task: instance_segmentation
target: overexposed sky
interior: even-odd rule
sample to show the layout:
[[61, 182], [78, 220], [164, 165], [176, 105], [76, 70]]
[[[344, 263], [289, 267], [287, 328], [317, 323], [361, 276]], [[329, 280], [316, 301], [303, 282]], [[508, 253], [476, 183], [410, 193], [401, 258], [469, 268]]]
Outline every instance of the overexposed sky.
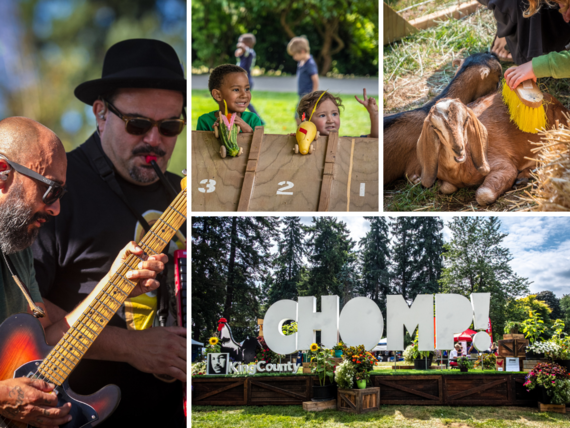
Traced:
[[[515, 273], [532, 281], [530, 288], [532, 293], [547, 290], [554, 292], [559, 298], [566, 294], [570, 294], [570, 217], [534, 216], [500, 216], [501, 232], [508, 234], [501, 244], [509, 249], [512, 257], [511, 265]], [[347, 217], [337, 216], [338, 219], [346, 223], [351, 234], [351, 238], [358, 242], [369, 230], [369, 222], [362, 217]], [[444, 227], [444, 240], [449, 240], [451, 235], [449, 229]], [[309, 225], [312, 221], [312, 217], [302, 217], [302, 223]], [[445, 223], [451, 220], [452, 215], [441, 216]]]

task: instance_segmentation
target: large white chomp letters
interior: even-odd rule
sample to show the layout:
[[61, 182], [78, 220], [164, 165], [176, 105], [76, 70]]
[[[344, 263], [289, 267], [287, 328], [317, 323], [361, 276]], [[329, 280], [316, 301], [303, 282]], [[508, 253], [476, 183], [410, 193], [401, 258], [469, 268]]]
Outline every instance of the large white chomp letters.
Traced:
[[[280, 354], [289, 354], [301, 349], [309, 349], [311, 344], [316, 341], [316, 331], [320, 329], [322, 345], [331, 348], [339, 341], [339, 332], [342, 339], [348, 346], [364, 345], [366, 349], [372, 349], [381, 338], [383, 327], [382, 314], [376, 303], [366, 297], [357, 297], [347, 303], [339, 317], [339, 296], [323, 296], [321, 302], [322, 312], [316, 312], [316, 297], [299, 297], [299, 303], [289, 300], [278, 301], [269, 308], [264, 319], [264, 337], [269, 348]], [[475, 329], [486, 329], [488, 321], [490, 300], [490, 293], [472, 293], [470, 302], [466, 297], [454, 294], [435, 294], [435, 349], [452, 349], [454, 344], [454, 334], [460, 333], [467, 329], [473, 320]], [[417, 326], [419, 335], [418, 347], [420, 351], [434, 350], [433, 295], [418, 295], [410, 308], [401, 295], [387, 296], [387, 349], [398, 351], [404, 349], [404, 326], [412, 335]], [[473, 339], [475, 347], [482, 351], [490, 347], [490, 338], [486, 332], [478, 332]], [[288, 320], [298, 321], [298, 333], [286, 336], [282, 332], [282, 324]]]
[[433, 295], [418, 295], [410, 308], [401, 295], [387, 295], [387, 349], [395, 351], [404, 349], [404, 325], [411, 336], [417, 326], [419, 330], [418, 350], [422, 351], [429, 351], [434, 349], [433, 338], [434, 334], [433, 311]]

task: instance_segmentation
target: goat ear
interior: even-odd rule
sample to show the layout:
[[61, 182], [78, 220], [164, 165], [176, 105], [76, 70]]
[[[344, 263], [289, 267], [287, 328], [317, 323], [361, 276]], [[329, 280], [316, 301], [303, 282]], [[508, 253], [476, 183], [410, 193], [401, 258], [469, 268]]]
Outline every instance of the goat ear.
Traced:
[[424, 187], [429, 188], [434, 184], [437, 178], [438, 164], [438, 160], [441, 143], [431, 124], [431, 112], [424, 121], [423, 128], [417, 143], [417, 153], [422, 172], [421, 173], [421, 182]]
[[480, 173], [485, 176], [489, 174], [490, 170], [487, 158], [488, 142], [488, 134], [486, 128], [478, 119], [474, 112], [470, 108], [466, 107], [470, 117], [467, 124], [467, 140], [469, 143], [473, 164]]

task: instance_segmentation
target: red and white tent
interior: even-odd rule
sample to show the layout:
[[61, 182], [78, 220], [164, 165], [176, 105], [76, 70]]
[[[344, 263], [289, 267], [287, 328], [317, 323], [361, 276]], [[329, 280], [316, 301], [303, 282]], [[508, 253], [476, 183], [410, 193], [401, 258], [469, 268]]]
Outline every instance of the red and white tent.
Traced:
[[471, 342], [472, 340], [472, 335], [476, 334], [477, 332], [470, 329], [468, 329], [463, 332], [459, 334], [455, 334], [454, 337], [454, 342], [463, 342], [463, 341], [467, 342]]

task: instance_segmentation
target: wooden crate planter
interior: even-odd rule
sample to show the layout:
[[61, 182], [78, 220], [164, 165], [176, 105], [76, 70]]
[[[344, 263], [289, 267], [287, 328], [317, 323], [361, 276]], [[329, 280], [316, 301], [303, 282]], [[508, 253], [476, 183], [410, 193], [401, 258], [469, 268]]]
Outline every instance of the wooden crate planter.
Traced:
[[501, 375], [486, 376], [482, 375], [463, 375], [461, 376], [444, 376], [443, 383], [445, 399], [445, 404], [465, 406], [480, 405], [507, 405], [511, 403], [511, 394], [510, 375], [501, 376]]
[[565, 414], [566, 412], [566, 406], [563, 404], [544, 404], [540, 402], [538, 402], [538, 406], [540, 411], [543, 412], [552, 412]]
[[498, 344], [499, 350], [499, 355], [502, 357], [525, 357], [525, 352], [526, 346], [530, 343], [525, 339], [510, 339], [508, 340], [500, 340]]
[[524, 340], [525, 338], [524, 334], [504, 334], [503, 337], [504, 340], [513, 339], [519, 339]]
[[379, 409], [380, 399], [380, 387], [370, 387], [365, 389], [353, 389], [343, 390], [339, 389], [337, 392], [337, 409], [343, 411], [357, 414], [370, 412]]
[[390, 405], [440, 405], [444, 404], [443, 398], [442, 379], [442, 375], [423, 375], [385, 376], [380, 375], [372, 377], [373, 386], [378, 386], [382, 388], [382, 403]]
[[238, 135], [238, 145], [244, 149], [240, 157], [222, 159], [219, 154], [220, 140], [216, 139], [212, 132], [192, 131], [192, 211], [379, 211], [379, 184], [378, 169], [379, 147], [377, 138], [366, 138], [339, 137], [337, 133], [321, 137], [314, 144], [315, 152], [305, 156], [291, 152], [295, 142], [295, 136], [264, 134], [263, 127], [256, 127], [254, 133]]

